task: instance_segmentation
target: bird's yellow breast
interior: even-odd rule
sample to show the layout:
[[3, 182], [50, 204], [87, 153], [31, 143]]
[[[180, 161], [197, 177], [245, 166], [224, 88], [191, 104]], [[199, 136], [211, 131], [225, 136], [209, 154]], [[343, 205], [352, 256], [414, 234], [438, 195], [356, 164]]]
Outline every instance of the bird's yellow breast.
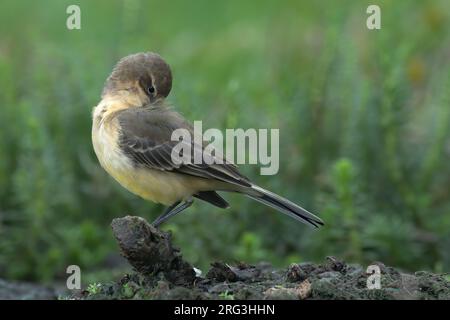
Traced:
[[114, 179], [131, 192], [145, 199], [158, 203], [169, 205], [188, 198], [197, 192], [211, 189], [210, 183], [205, 179], [188, 176], [176, 173], [141, 167], [136, 167], [133, 162], [120, 148], [118, 144], [120, 125], [111, 110], [111, 106], [101, 102], [94, 110], [93, 116], [92, 139], [94, 150], [101, 165]]

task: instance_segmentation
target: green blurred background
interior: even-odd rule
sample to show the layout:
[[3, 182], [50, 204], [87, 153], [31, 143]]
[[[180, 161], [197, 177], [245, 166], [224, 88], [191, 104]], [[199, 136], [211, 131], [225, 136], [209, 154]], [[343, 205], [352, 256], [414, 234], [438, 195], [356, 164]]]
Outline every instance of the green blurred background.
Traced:
[[[325, 256], [332, 255], [363, 264], [376, 260], [408, 270], [426, 269], [438, 272], [450, 271], [450, 1], [440, 1], [238, 1], [20, 1], [2, 0], [0, 6], [0, 278], [49, 282], [65, 278], [66, 266], [77, 263], [83, 271], [83, 283], [111, 278], [113, 272], [128, 268], [118, 257], [118, 250], [109, 225], [113, 218], [133, 213], [152, 221], [164, 208], [147, 202], [125, 191], [101, 169], [93, 151], [90, 138], [92, 108], [98, 103], [103, 83], [117, 60], [123, 56], [140, 51], [159, 52], [172, 66], [175, 81], [169, 101], [190, 120], [203, 119], [204, 127], [231, 128], [280, 128], [280, 172], [274, 176], [259, 176], [259, 166], [243, 166], [242, 171], [263, 186], [296, 201], [322, 217], [327, 226], [315, 231], [247, 198], [225, 194], [233, 208], [224, 211], [199, 201], [187, 212], [170, 221], [164, 228], [173, 231], [175, 241], [188, 260], [204, 271], [213, 260], [257, 262], [263, 260], [280, 267], [295, 261], [322, 261]], [[372, 32], [366, 28], [366, 9], [369, 4], [379, 4], [382, 11], [382, 30]], [[68, 31], [66, 27], [66, 7], [77, 3], [81, 8], [81, 30]]]

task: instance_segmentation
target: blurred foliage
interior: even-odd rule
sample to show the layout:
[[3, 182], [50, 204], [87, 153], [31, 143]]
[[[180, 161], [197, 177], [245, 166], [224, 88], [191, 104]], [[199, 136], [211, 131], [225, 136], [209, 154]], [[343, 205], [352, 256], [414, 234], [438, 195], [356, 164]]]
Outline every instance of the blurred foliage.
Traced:
[[317, 232], [246, 198], [226, 194], [233, 207], [225, 211], [198, 202], [186, 213], [170, 221], [164, 228], [173, 230], [175, 240], [190, 261], [202, 269], [212, 260], [270, 261], [278, 266], [293, 261], [322, 260], [324, 256], [334, 255], [362, 263], [378, 260], [410, 270], [423, 268], [441, 271], [450, 269], [450, 3], [446, 1], [371, 1], [382, 6], [382, 30], [370, 32], [365, 26], [367, 2], [361, 1], [205, 1], [75, 1], [81, 8], [82, 30], [66, 30], [66, 7], [74, 1], [20, 1], [2, 0], [0, 9], [0, 277], [47, 281], [64, 277], [67, 264], [77, 264], [88, 273], [111, 268], [110, 257], [118, 252], [109, 227], [112, 218], [132, 213], [153, 220], [164, 208], [141, 200], [120, 187], [100, 167], [93, 152], [90, 139], [92, 108], [99, 100], [103, 83], [115, 62], [122, 56], [139, 51], [157, 51], [172, 65], [175, 85], [169, 99], [189, 120], [204, 119], [204, 127], [231, 128], [280, 128], [280, 173], [275, 176], [259, 176], [258, 166], [245, 166], [241, 169], [259, 184], [303, 205], [323, 218], [327, 225]]

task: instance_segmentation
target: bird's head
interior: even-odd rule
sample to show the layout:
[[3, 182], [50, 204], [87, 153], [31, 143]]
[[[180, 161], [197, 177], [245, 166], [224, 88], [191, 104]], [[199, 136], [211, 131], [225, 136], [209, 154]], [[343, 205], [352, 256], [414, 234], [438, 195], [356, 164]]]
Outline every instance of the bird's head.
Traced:
[[139, 53], [130, 55], [123, 58], [119, 61], [106, 81], [103, 91], [102, 97], [109, 96], [120, 96], [130, 101], [134, 104], [143, 105], [154, 103], [167, 97], [170, 92], [172, 83], [172, 75], [169, 65], [156, 53], [149, 52], [147, 53]]

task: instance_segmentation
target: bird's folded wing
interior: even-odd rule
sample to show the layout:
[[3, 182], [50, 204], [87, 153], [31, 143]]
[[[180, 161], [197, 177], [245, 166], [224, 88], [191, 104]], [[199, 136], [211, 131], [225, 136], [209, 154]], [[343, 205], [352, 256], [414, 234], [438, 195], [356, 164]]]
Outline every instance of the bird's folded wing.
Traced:
[[[128, 109], [120, 113], [117, 117], [120, 129], [119, 146], [125, 154], [131, 158], [136, 165], [158, 170], [165, 171], [175, 172], [208, 179], [213, 179], [245, 187], [251, 187], [250, 181], [238, 171], [235, 165], [224, 159], [222, 155], [208, 154], [204, 153], [204, 146], [194, 143], [194, 139], [192, 133], [192, 127], [177, 113], [168, 108], [144, 108]], [[183, 150], [191, 150], [189, 157], [185, 157], [183, 162], [173, 161], [172, 152], [175, 146], [181, 143], [190, 148], [180, 148]], [[187, 129], [191, 134], [191, 141], [171, 141], [172, 132], [177, 129]], [[208, 161], [203, 161], [200, 163], [195, 163], [194, 159], [203, 159], [209, 157]], [[197, 157], [193, 156], [197, 153]]]

